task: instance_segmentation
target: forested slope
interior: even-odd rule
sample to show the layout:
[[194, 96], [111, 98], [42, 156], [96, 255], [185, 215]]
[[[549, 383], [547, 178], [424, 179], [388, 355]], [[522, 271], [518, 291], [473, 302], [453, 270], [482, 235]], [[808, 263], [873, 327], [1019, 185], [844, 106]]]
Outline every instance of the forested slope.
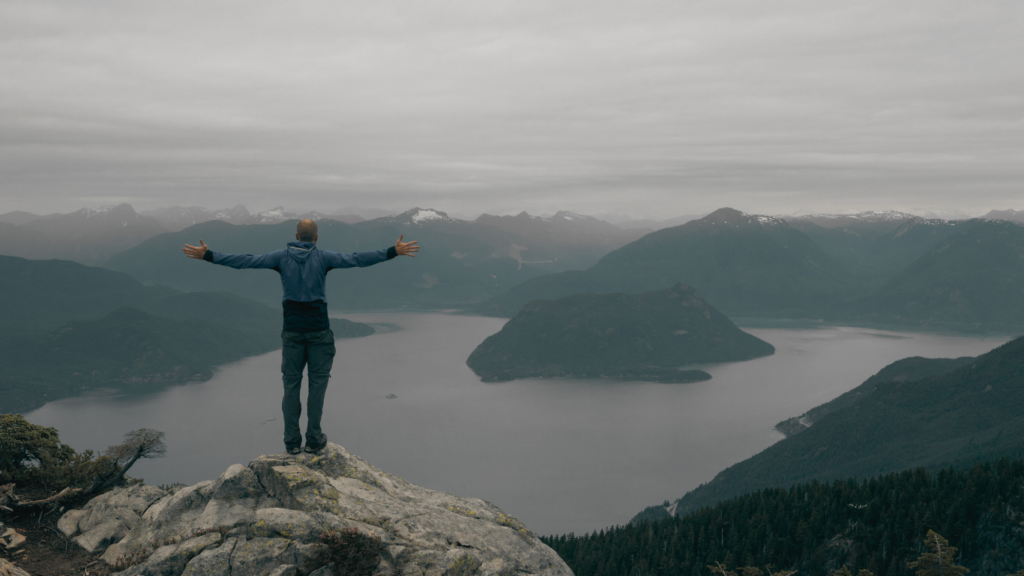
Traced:
[[795, 570], [806, 576], [823, 576], [845, 565], [853, 574], [864, 568], [879, 576], [911, 576], [915, 573], [906, 563], [917, 558], [928, 530], [935, 530], [961, 551], [958, 561], [971, 569], [971, 576], [1008, 576], [1024, 568], [1021, 523], [1024, 519], [1024, 461], [1003, 460], [966, 469], [952, 467], [932, 474], [922, 469], [893, 473], [863, 481], [843, 480], [805, 483], [789, 488], [774, 488], [757, 491], [676, 517], [617, 527], [584, 536], [568, 535], [543, 538], [579, 576], [710, 576], [709, 566], [720, 562], [731, 570], [749, 565], [768, 571]]

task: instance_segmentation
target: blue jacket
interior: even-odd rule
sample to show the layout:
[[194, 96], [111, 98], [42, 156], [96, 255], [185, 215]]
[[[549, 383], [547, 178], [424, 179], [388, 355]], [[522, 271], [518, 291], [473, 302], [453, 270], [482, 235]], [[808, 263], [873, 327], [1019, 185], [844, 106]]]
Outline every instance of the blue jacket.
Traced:
[[228, 254], [207, 250], [203, 260], [237, 269], [255, 268], [276, 270], [280, 275], [283, 289], [284, 331], [305, 332], [328, 329], [325, 288], [327, 271], [337, 268], [366, 267], [394, 258], [397, 254], [394, 247], [381, 250], [344, 254], [318, 249], [313, 242], [294, 241], [287, 244], [288, 248], [257, 256], [246, 254]]

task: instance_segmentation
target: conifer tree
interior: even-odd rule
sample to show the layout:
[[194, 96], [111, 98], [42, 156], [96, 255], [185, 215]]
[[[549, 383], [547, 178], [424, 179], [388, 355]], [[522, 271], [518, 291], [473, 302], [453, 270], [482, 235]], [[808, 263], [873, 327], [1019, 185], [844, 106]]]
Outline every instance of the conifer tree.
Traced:
[[908, 568], [916, 570], [917, 576], [962, 576], [970, 571], [966, 567], [957, 565], [954, 560], [958, 548], [950, 546], [946, 539], [929, 529], [924, 544], [932, 551], [922, 553], [916, 561], [908, 563]]

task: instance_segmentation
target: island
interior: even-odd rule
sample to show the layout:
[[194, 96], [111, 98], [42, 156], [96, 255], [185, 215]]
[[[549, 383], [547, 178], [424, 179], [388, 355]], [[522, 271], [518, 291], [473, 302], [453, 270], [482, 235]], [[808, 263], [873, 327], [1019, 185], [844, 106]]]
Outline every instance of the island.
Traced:
[[498, 382], [531, 377], [635, 380], [680, 383], [708, 380], [711, 376], [702, 370], [683, 370], [686, 366], [747, 360], [774, 354], [772, 345], [743, 331], [686, 284], [678, 283], [669, 289], [639, 294], [577, 294], [554, 300], [537, 300], [527, 303], [502, 329], [479, 345], [468, 358], [467, 365], [485, 382]]

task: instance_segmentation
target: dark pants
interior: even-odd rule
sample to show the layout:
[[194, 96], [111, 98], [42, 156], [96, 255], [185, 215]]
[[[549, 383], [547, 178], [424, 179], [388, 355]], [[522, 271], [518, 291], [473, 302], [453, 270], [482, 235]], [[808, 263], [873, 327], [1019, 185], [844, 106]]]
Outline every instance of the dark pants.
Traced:
[[303, 333], [295, 332], [282, 332], [282, 375], [284, 390], [282, 409], [285, 423], [284, 440], [286, 447], [301, 447], [302, 441], [299, 425], [299, 419], [302, 410], [300, 396], [303, 369], [308, 365], [308, 384], [306, 444], [315, 446], [322, 445], [325, 440], [321, 430], [321, 422], [324, 399], [336, 350], [333, 332], [329, 329], [324, 331]]

